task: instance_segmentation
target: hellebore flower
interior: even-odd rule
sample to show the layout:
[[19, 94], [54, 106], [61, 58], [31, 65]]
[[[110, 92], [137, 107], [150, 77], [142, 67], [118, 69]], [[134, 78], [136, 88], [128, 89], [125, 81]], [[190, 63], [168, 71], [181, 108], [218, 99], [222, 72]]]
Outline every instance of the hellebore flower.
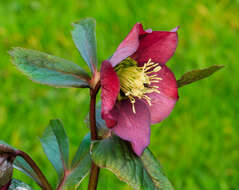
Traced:
[[149, 145], [150, 139], [150, 124], [154, 124], [160, 122], [169, 115], [178, 99], [178, 92], [175, 76], [165, 64], [173, 55], [176, 49], [178, 39], [177, 32], [177, 28], [169, 32], [165, 31], [160, 31], [144, 30], [141, 24], [137, 23], [128, 35], [118, 47], [112, 57], [108, 60], [103, 61], [100, 73], [102, 91], [101, 92], [102, 105], [101, 112], [101, 116], [105, 121], [108, 128], [121, 138], [130, 142], [135, 153], [140, 156], [145, 148]]

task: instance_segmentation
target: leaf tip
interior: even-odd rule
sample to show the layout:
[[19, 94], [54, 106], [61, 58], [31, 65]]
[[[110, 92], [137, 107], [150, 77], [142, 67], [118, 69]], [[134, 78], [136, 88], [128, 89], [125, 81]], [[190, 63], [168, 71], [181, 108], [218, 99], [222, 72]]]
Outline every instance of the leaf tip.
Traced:
[[218, 69], [224, 68], [226, 66], [224, 65], [217, 65], [218, 67]]
[[94, 23], [92, 24], [96, 25], [96, 20], [94, 18], [90, 17], [85, 17], [87, 18], [83, 18], [74, 22], [73, 22], [70, 24], [74, 27], [78, 25], [89, 23]]
[[12, 47], [8, 52], [8, 53], [11, 57], [12, 63], [17, 66], [18, 65], [18, 61], [17, 61], [22, 55], [23, 57], [23, 50], [22, 52], [23, 48], [19, 47]]
[[11, 49], [7, 51], [8, 53], [11, 57], [12, 58], [14, 58], [17, 50], [17, 47], [12, 47]]
[[49, 125], [53, 125], [60, 124], [61, 126], [62, 123], [60, 119], [56, 118], [57, 119], [52, 119], [49, 121]]

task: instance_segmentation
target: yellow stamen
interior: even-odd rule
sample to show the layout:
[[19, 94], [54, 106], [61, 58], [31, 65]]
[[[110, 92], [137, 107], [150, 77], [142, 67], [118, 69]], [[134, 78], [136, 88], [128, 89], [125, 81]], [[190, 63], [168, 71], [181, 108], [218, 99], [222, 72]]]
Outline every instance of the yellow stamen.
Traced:
[[155, 83], [159, 83], [162, 79], [156, 74], [151, 74], [160, 71], [161, 67], [158, 63], [155, 63], [151, 61], [151, 59], [141, 67], [138, 66], [136, 61], [130, 58], [127, 58], [124, 60], [115, 67], [115, 71], [117, 72], [118, 77], [120, 81], [120, 88], [124, 95], [125, 96], [120, 95], [118, 99], [121, 99], [125, 97], [129, 98], [130, 102], [132, 103], [132, 107], [133, 113], [136, 113], [135, 106], [134, 107], [135, 102], [135, 98], [144, 99], [145, 99], [150, 106], [151, 106], [151, 99], [145, 94], [156, 92], [156, 93], [160, 93], [159, 89], [158, 91], [158, 86], [153, 86], [150, 84]]

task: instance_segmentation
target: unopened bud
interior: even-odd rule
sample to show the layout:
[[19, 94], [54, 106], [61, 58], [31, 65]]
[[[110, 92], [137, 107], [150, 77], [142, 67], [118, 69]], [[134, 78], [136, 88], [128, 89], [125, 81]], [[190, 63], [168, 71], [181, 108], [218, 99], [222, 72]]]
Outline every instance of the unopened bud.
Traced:
[[0, 190], [8, 190], [11, 184], [11, 181], [9, 181], [9, 183], [1, 187], [0, 186]]
[[8, 185], [12, 178], [13, 170], [13, 162], [14, 158], [10, 155], [12, 154], [4, 153], [0, 153], [0, 188]]

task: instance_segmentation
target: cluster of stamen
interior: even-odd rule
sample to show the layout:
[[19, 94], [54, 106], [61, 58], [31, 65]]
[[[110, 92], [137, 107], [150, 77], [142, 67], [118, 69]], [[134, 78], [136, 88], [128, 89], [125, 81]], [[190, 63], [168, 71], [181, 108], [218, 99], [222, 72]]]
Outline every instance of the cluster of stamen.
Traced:
[[158, 86], [153, 86], [152, 83], [159, 83], [162, 78], [158, 77], [158, 75], [153, 73], [158, 72], [161, 68], [161, 66], [157, 63], [152, 62], [150, 58], [147, 63], [145, 63], [142, 67], [138, 66], [137, 62], [130, 58], [127, 58], [115, 67], [115, 70], [117, 74], [120, 81], [120, 88], [121, 92], [118, 97], [118, 99], [129, 98], [130, 102], [132, 103], [132, 107], [133, 113], [136, 113], [135, 106], [134, 107], [135, 102], [135, 98], [144, 99], [145, 99], [150, 106], [151, 106], [151, 98], [145, 94], [156, 92], [156, 93], [160, 93], [159, 89], [158, 91]]

